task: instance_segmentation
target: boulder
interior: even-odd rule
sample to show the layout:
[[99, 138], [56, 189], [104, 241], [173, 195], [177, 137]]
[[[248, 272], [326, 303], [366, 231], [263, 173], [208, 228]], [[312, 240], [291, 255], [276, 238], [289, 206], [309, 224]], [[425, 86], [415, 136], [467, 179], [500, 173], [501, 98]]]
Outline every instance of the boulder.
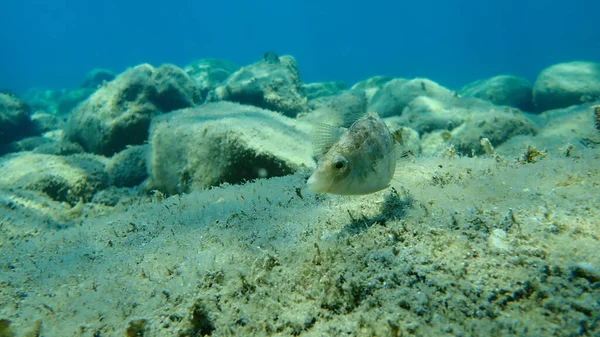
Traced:
[[524, 114], [517, 110], [502, 110], [490, 109], [473, 115], [469, 118], [461, 125], [450, 132], [450, 137], [447, 142], [454, 146], [458, 153], [469, 156], [486, 154], [486, 150], [481, 143], [481, 138], [487, 138], [495, 148], [516, 136], [528, 135], [534, 136], [538, 133], [538, 129], [534, 122]]
[[455, 95], [453, 92], [428, 79], [417, 78], [412, 80], [398, 79], [394, 79], [384, 84], [381, 89], [375, 93], [369, 102], [368, 110], [372, 112], [376, 112], [383, 117], [388, 117], [401, 114], [404, 108], [414, 99], [420, 96], [435, 98], [442, 101], [452, 99]]
[[279, 112], [290, 117], [294, 117], [299, 113], [308, 110], [307, 100], [302, 93], [302, 87], [295, 59], [290, 56], [281, 56], [276, 63], [263, 60], [241, 68], [229, 77], [224, 85], [220, 86], [209, 96], [208, 101], [229, 101], [241, 103]]
[[193, 62], [183, 68], [183, 69], [195, 83], [201, 101], [205, 100], [209, 92], [224, 83], [228, 77], [240, 68], [238, 65], [226, 60], [211, 58], [205, 58]]
[[0, 93], [0, 146], [4, 145], [16, 140], [32, 135], [36, 129], [30, 119], [30, 110], [29, 106], [12, 94]]
[[520, 77], [508, 75], [501, 75], [485, 79], [476, 81], [466, 85], [459, 92], [461, 96], [478, 98], [489, 101], [496, 105], [514, 107], [526, 111], [532, 112], [534, 109], [532, 87], [530, 83], [525, 79]]
[[64, 89], [56, 90], [37, 88], [33, 88], [26, 91], [23, 96], [24, 101], [31, 106], [32, 111], [40, 111], [54, 115], [68, 115], [78, 104], [87, 99], [90, 95], [96, 91], [96, 88], [92, 88], [82, 87], [83, 88], [71, 89]]
[[149, 145], [140, 145], [138, 146], [131, 146], [113, 156], [106, 166], [106, 172], [110, 178], [111, 184], [117, 187], [133, 187], [142, 183], [148, 177], [147, 170], [146, 161], [149, 149]]
[[434, 98], [425, 96], [421, 96], [412, 100], [404, 109], [402, 113], [398, 118], [398, 122], [404, 125], [409, 126], [417, 131], [421, 134], [431, 132], [435, 130], [451, 130], [462, 124], [466, 116], [470, 114], [467, 108], [460, 108], [457, 104], [452, 106], [453, 101], [441, 102]]
[[81, 86], [83, 88], [87, 88], [96, 89], [108, 82], [115, 80], [116, 74], [110, 70], [97, 68], [98, 69], [94, 69], [87, 73]]
[[382, 76], [378, 75], [380, 76], [374, 76], [362, 81], [360, 81], [354, 84], [351, 88], [351, 89], [362, 90], [367, 90], [373, 88], [380, 88], [385, 84], [395, 78], [388, 76]]
[[577, 156], [577, 151], [587, 148], [596, 148], [600, 147], [600, 133], [595, 127], [593, 112], [593, 104], [585, 104], [583, 105], [577, 105], [566, 108], [550, 110], [535, 116], [535, 120], [539, 127], [539, 133], [534, 137], [526, 136], [516, 137], [498, 147], [497, 152], [509, 156], [517, 156], [523, 154], [529, 145], [533, 145], [538, 149], [546, 151], [554, 155], [562, 156], [566, 155], [568, 147], [574, 150], [573, 156]]
[[80, 143], [86, 151], [109, 156], [124, 149], [127, 145], [135, 145], [143, 143], [147, 138], [150, 121], [155, 116], [162, 113], [194, 105], [196, 101], [196, 90], [193, 82], [184, 71], [172, 65], [165, 64], [157, 69], [146, 63], [127, 70], [114, 80], [101, 87], [89, 98], [78, 106], [69, 117], [65, 131], [68, 139]]
[[227, 102], [217, 102], [198, 107], [185, 109], [156, 117], [152, 122], [150, 139], [151, 151], [148, 164], [150, 177], [150, 187], [158, 189], [168, 194], [185, 193], [194, 190], [204, 189], [224, 183], [241, 183], [248, 180], [286, 175], [314, 165], [311, 152], [310, 136], [296, 127], [296, 121], [274, 112], [251, 106]]
[[542, 111], [561, 108], [600, 100], [600, 64], [591, 62], [569, 62], [553, 65], [543, 70], [539, 75], [533, 87], [533, 100], [537, 110]]
[[374, 76], [368, 79], [358, 82], [351, 87], [351, 90], [360, 90], [364, 91], [366, 97], [369, 104], [374, 95], [388, 82], [394, 79], [393, 77], [385, 76]]
[[312, 110], [326, 109], [337, 113], [349, 116], [354, 116], [356, 117], [365, 114], [367, 111], [367, 101], [363, 90], [351, 90], [342, 92], [336, 95], [323, 97], [309, 101], [309, 105]]
[[66, 202], [73, 205], [81, 200], [85, 202], [90, 200], [96, 192], [108, 186], [108, 178], [105, 172], [105, 159], [101, 157], [90, 155], [59, 156], [33, 153], [29, 152], [21, 152], [0, 158], [0, 189], [11, 190], [9, 189], [32, 191], [43, 193], [55, 201]]
[[336, 81], [331, 81], [329, 82], [323, 82], [303, 84], [302, 91], [308, 100], [334, 95], [338, 94], [346, 88], [346, 84], [344, 82]]

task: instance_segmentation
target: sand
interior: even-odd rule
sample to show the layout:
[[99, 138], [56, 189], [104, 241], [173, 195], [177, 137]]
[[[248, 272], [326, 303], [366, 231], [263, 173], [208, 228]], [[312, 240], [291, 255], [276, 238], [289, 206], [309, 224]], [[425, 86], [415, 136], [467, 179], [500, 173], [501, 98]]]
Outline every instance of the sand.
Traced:
[[138, 204], [110, 216], [88, 217], [60, 230], [43, 223], [10, 218], [5, 207], [0, 219], [0, 336], [316, 336], [599, 336], [600, 312], [600, 149], [576, 148], [570, 156], [550, 154], [529, 161], [495, 155], [475, 157], [420, 157], [407, 160], [392, 188], [370, 195], [354, 197], [311, 194], [303, 188], [308, 172], [217, 188]]

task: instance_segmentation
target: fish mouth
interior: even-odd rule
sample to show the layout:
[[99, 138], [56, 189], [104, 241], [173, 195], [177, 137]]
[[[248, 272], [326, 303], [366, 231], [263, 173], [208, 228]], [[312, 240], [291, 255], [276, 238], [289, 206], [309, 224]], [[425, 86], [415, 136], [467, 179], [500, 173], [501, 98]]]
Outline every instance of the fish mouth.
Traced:
[[315, 174], [312, 174], [308, 179], [306, 183], [307, 185], [308, 190], [309, 190], [314, 193], [327, 193], [331, 187], [331, 183], [327, 184], [321, 179], [318, 179]]

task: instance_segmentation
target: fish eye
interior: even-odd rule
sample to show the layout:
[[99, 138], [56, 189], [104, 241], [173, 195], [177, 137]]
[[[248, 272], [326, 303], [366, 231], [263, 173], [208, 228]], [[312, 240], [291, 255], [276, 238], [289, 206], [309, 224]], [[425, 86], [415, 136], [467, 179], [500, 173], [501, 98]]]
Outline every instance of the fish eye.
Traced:
[[344, 159], [337, 159], [333, 164], [334, 167], [339, 170], [345, 167], [346, 165], [346, 160]]

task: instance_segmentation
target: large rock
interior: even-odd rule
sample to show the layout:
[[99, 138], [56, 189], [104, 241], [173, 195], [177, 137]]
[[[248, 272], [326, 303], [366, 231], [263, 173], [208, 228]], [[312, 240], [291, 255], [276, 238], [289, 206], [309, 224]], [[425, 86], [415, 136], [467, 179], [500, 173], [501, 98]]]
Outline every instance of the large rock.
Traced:
[[162, 113], [194, 105], [197, 98], [194, 83], [184, 71], [172, 65], [164, 65], [156, 69], [146, 63], [127, 70], [114, 80], [103, 86], [88, 99], [77, 107], [70, 116], [66, 128], [66, 136], [71, 140], [80, 143], [87, 151], [108, 156], [120, 151], [128, 145], [135, 145], [143, 143], [147, 138], [150, 121], [155, 116]]
[[31, 106], [32, 111], [42, 111], [54, 115], [67, 115], [80, 103], [85, 100], [96, 91], [96, 88], [81, 87], [76, 89], [63, 89], [57, 90], [37, 88], [33, 88], [26, 91], [23, 96], [24, 101]]
[[31, 135], [35, 130], [34, 126], [30, 119], [30, 110], [29, 106], [17, 98], [13, 95], [5, 93], [0, 93], [0, 146], [15, 140]]
[[533, 87], [533, 100], [538, 111], [543, 111], [571, 106], [593, 101], [600, 100], [600, 64], [591, 62], [570, 62], [553, 65], [543, 70], [539, 75]]
[[142, 183], [148, 177], [146, 162], [149, 149], [149, 145], [141, 145], [137, 146], [131, 146], [113, 156], [106, 166], [106, 171], [111, 179], [111, 184], [117, 187], [133, 187]]
[[514, 137], [526, 135], [534, 136], [538, 133], [538, 129], [534, 122], [524, 114], [517, 110], [498, 110], [490, 109], [486, 112], [482, 112], [474, 115], [468, 119], [461, 125], [450, 132], [450, 136], [448, 143], [453, 145], [456, 149], [458, 153], [465, 155], [481, 155], [486, 153], [486, 150], [481, 143], [481, 138], [486, 138], [491, 142], [492, 146], [497, 146], [501, 145]]
[[0, 189], [9, 189], [35, 191], [45, 194], [53, 200], [75, 204], [82, 200], [89, 201], [96, 192], [108, 186], [108, 178], [105, 172], [105, 158], [89, 155], [75, 155], [67, 157], [24, 152], [5, 156], [0, 159]]
[[351, 90], [360, 90], [364, 91], [367, 99], [370, 102], [374, 95], [388, 82], [394, 79], [393, 77], [385, 76], [377, 75], [379, 76], [374, 76], [362, 81], [355, 83], [351, 88]]
[[193, 62], [183, 68], [183, 69], [195, 83], [197, 89], [201, 100], [205, 100], [209, 92], [225, 82], [225, 81], [229, 76], [240, 68], [238, 65], [226, 60], [210, 58], [205, 58]]
[[243, 67], [230, 76], [225, 84], [215, 89], [214, 93], [208, 98], [212, 101], [228, 101], [237, 102], [279, 112], [287, 116], [294, 117], [299, 113], [308, 110], [307, 100], [302, 93], [302, 87], [295, 59], [290, 56], [281, 56], [277, 62], [262, 60], [248, 66]]
[[434, 153], [441, 147], [453, 145], [458, 153], [465, 155], [484, 154], [485, 150], [480, 143], [482, 138], [488, 138], [494, 147], [500, 145], [513, 137], [521, 135], [537, 135], [537, 128], [532, 116], [514, 108], [496, 106], [490, 102], [475, 98], [460, 98], [456, 97], [443, 101], [428, 97], [421, 96], [413, 100], [404, 110], [401, 116], [393, 119], [400, 125], [409, 127], [418, 131], [421, 136], [422, 142], [421, 148], [424, 153]]
[[376, 92], [370, 100], [368, 110], [370, 111], [377, 112], [380, 116], [385, 117], [400, 115], [405, 107], [414, 99], [418, 97], [423, 96], [444, 100], [452, 99], [455, 96], [453, 92], [428, 79], [417, 78], [412, 80], [396, 79], [389, 81], [383, 85], [381, 89]]
[[458, 99], [451, 101], [442, 102], [430, 97], [424, 96], [420, 96], [411, 101], [404, 109], [400, 117], [396, 117], [398, 122], [404, 125], [409, 126], [422, 134], [438, 130], [451, 130], [462, 124], [465, 118], [470, 114], [467, 107], [459, 107], [456, 103]]
[[182, 193], [206, 188], [224, 183], [239, 183], [251, 179], [286, 175], [298, 170], [314, 165], [311, 154], [310, 136], [295, 127], [296, 121], [271, 111], [249, 106], [226, 102], [219, 102], [166, 114], [155, 118], [152, 123], [150, 140], [151, 146], [151, 153], [149, 161], [150, 186], [169, 194]]
[[579, 151], [586, 148], [596, 148], [600, 147], [600, 132], [595, 128], [592, 108], [593, 104], [586, 104], [584, 105], [577, 105], [566, 108], [550, 110], [535, 116], [535, 120], [539, 127], [539, 133], [534, 137], [526, 136], [514, 138], [497, 148], [497, 151], [502, 154], [513, 157], [524, 153], [528, 146], [532, 145], [538, 149], [546, 151], [554, 155], [562, 156], [566, 155], [569, 148], [573, 151], [573, 156], [577, 156]]
[[350, 116], [358, 116], [367, 113], [367, 101], [363, 90], [350, 90], [348, 91], [344, 91], [337, 95], [323, 97], [312, 100], [309, 103], [311, 110], [327, 109], [338, 113], [338, 114]]
[[334, 81], [328, 82], [321, 82], [304, 84], [302, 87], [304, 94], [308, 100], [339, 94], [341, 92], [346, 88], [346, 84], [344, 82]]
[[491, 102], [496, 105], [503, 105], [518, 108], [524, 111], [533, 111], [533, 97], [531, 84], [525, 79], [520, 77], [508, 75], [502, 75], [476, 81], [466, 85], [458, 92], [465, 97], [473, 97], [483, 99]]
[[115, 79], [116, 78], [116, 74], [110, 70], [98, 68], [94, 69], [87, 73], [81, 86], [83, 88], [87, 88], [96, 89], [101, 86]]

